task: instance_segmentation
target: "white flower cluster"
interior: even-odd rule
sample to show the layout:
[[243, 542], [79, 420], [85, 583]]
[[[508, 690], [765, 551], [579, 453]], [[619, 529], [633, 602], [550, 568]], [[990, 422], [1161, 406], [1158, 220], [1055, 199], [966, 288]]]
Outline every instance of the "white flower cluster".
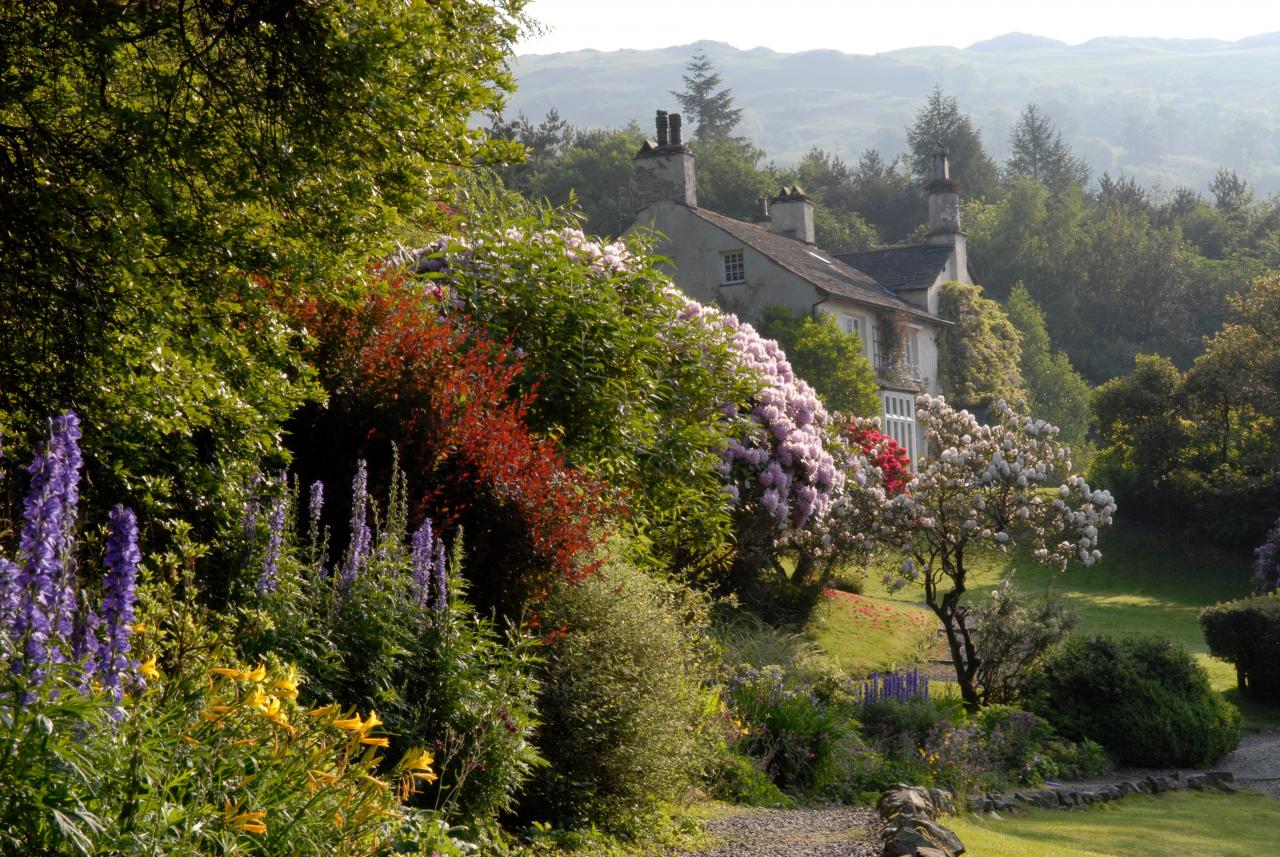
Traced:
[[994, 425], [981, 425], [969, 412], [953, 410], [942, 398], [923, 395], [917, 398], [917, 419], [925, 429], [930, 445], [940, 452], [919, 465], [908, 490], [894, 498], [882, 520], [881, 537], [917, 556], [954, 556], [972, 542], [985, 543], [1002, 548], [1015, 544], [1029, 544], [1037, 561], [1064, 567], [1073, 559], [1090, 566], [1102, 556], [1097, 547], [1099, 530], [1111, 523], [1116, 506], [1109, 492], [1092, 489], [1082, 478], [1071, 476], [1054, 491], [1046, 485], [1050, 473], [1070, 467], [1069, 450], [1057, 441], [1058, 430], [1050, 424], [1021, 416], [1002, 400], [993, 409]]

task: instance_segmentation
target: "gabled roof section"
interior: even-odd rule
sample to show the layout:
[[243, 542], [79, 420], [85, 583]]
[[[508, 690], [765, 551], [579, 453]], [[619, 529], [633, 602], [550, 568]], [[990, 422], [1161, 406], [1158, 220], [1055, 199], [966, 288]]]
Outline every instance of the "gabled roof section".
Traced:
[[883, 286], [894, 291], [924, 289], [931, 287], [944, 269], [953, 250], [950, 246], [921, 244], [860, 253], [842, 254], [838, 258], [845, 263], [867, 273]]
[[692, 208], [691, 213], [717, 227], [823, 291], [864, 303], [902, 311], [912, 316], [940, 321], [937, 317], [905, 301], [864, 272], [815, 247], [789, 237], [776, 234], [758, 226], [746, 223], [700, 208]]

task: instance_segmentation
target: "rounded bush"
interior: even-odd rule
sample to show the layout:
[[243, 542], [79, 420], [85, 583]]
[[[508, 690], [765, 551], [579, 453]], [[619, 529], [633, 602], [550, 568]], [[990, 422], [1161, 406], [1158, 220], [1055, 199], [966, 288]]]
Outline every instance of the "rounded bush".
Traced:
[[679, 798], [708, 764], [714, 745], [709, 727], [717, 708], [708, 688], [711, 684], [710, 652], [704, 650], [706, 612], [689, 592], [649, 576], [624, 557], [620, 542], [611, 543], [599, 571], [581, 581], [559, 581], [539, 609], [538, 623], [546, 636], [540, 678], [538, 746], [549, 764], [537, 772], [520, 806], [523, 817], [573, 826], [588, 824], [627, 834], [662, 802]]
[[1240, 599], [1206, 608], [1199, 615], [1204, 636], [1212, 656], [1232, 663], [1236, 668], [1238, 685], [1242, 692], [1264, 701], [1280, 701], [1280, 599], [1273, 594]]
[[1073, 638], [1029, 675], [1024, 691], [1027, 706], [1070, 740], [1090, 739], [1100, 744], [1119, 765], [1159, 767], [1209, 765], [1238, 745], [1240, 734], [1240, 712], [1211, 689], [1204, 671], [1181, 646], [1163, 637]]

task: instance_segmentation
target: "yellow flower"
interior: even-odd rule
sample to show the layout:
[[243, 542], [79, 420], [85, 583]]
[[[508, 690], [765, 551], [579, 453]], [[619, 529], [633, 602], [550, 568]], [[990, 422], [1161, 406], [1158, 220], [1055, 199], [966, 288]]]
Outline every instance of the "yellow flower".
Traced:
[[[430, 770], [434, 762], [434, 755], [428, 750], [419, 748], [408, 752], [403, 761], [404, 768], [411, 771], [420, 770]], [[415, 755], [411, 757], [411, 753]]]
[[324, 717], [336, 713], [339, 709], [338, 703], [331, 703], [331, 704], [313, 709], [307, 712], [309, 717]]
[[260, 663], [254, 670], [243, 674], [243, 679], [249, 681], [260, 682], [264, 680], [266, 676], [266, 671], [265, 664]]
[[145, 678], [149, 680], [156, 680], [160, 678], [161, 674], [156, 666], [157, 655], [153, 654], [150, 658], [138, 665], [138, 672]]
[[309, 775], [313, 778], [328, 783], [333, 783], [338, 781], [338, 776], [332, 773], [314, 769], [309, 771]]
[[293, 676], [287, 676], [274, 682], [271, 686], [271, 690], [284, 697], [292, 699], [297, 698], [298, 688], [298, 679]]
[[188, 735], [181, 735], [182, 740], [192, 746], [199, 746], [199, 741]]
[[364, 723], [361, 731], [366, 732], [374, 728], [383, 724], [383, 722], [376, 714], [376, 712], [371, 711], [368, 718]]
[[331, 725], [343, 730], [355, 732], [363, 732], [363, 722], [358, 715], [353, 717], [334, 720]]
[[361, 743], [381, 748], [389, 748], [389, 739], [382, 737], [364, 737], [360, 739]]
[[434, 783], [438, 778], [434, 772], [428, 770], [426, 771], [414, 771], [410, 774], [414, 779], [423, 780], [429, 783]]
[[234, 668], [219, 667], [210, 669], [210, 674], [238, 679], [242, 678], [244, 674], [241, 670]]
[[367, 774], [362, 774], [361, 779], [377, 787], [389, 789], [390, 785], [386, 782]]
[[136, 634], [143, 634], [147, 632], [147, 626], [143, 622], [139, 622], [130, 626], [131, 631]]
[[229, 800], [224, 800], [224, 822], [229, 829], [253, 833], [265, 834], [267, 829], [264, 820], [267, 811], [261, 810], [242, 813], [238, 813], [239, 803], [233, 805]]

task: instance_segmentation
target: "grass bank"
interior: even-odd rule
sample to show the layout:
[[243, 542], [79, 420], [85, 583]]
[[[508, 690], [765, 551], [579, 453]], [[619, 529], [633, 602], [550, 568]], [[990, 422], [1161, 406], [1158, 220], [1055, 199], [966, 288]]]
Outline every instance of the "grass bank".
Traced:
[[1280, 799], [1250, 793], [1231, 795], [1180, 792], [1151, 797], [1133, 796], [1117, 802], [1074, 811], [1028, 811], [999, 818], [970, 816], [945, 820], [964, 842], [969, 854], [1007, 857], [1128, 857], [1143, 854], [1177, 855], [1181, 857], [1280, 857]]

